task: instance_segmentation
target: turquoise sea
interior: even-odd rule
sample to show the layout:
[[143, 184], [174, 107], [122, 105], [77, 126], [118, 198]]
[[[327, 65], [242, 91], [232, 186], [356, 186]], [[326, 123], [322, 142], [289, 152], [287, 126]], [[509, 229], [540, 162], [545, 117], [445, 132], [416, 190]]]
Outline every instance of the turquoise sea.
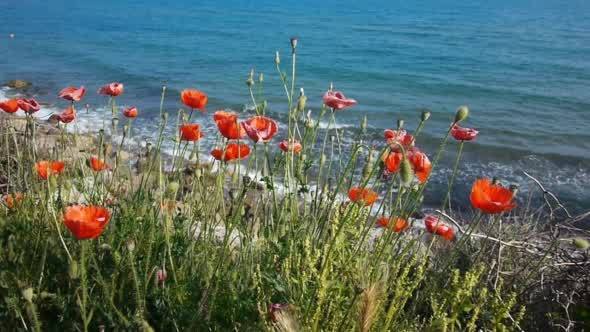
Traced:
[[[473, 112], [466, 124], [480, 130], [480, 138], [465, 147], [465, 161], [461, 167], [455, 201], [459, 206], [467, 200], [469, 186], [477, 176], [497, 176], [507, 183], [520, 183], [522, 198], [534, 187], [521, 172], [529, 171], [563, 199], [573, 211], [590, 210], [590, 1], [530, 0], [461, 1], [455, 0], [398, 1], [307, 0], [296, 1], [173, 1], [137, 0], [125, 1], [1, 0], [0, 5], [0, 82], [12, 79], [25, 79], [34, 83], [32, 92], [39, 100], [53, 104], [44, 111], [50, 112], [65, 106], [56, 96], [58, 90], [69, 85], [84, 85], [90, 90], [85, 100], [93, 110], [78, 123], [89, 131], [98, 129], [96, 117], [106, 101], [94, 93], [100, 85], [113, 81], [124, 82], [126, 90], [119, 103], [139, 106], [141, 114], [134, 126], [138, 135], [149, 139], [155, 130], [162, 84], [168, 86], [167, 111], [174, 113], [180, 106], [177, 95], [184, 87], [197, 87], [210, 95], [210, 112], [220, 108], [244, 109], [250, 101], [245, 81], [250, 68], [265, 75], [264, 91], [272, 116], [285, 122], [285, 99], [274, 64], [275, 50], [280, 52], [285, 70], [290, 60], [289, 37], [298, 36], [298, 86], [304, 87], [309, 98], [308, 104], [316, 114], [321, 104], [321, 97], [331, 82], [340, 90], [359, 101], [359, 106], [338, 114], [338, 124], [344, 129], [345, 137], [352, 137], [363, 116], [369, 119], [369, 138], [377, 144], [385, 128], [395, 126], [397, 118], [403, 118], [410, 129], [415, 127], [422, 109], [430, 109], [433, 115], [418, 143], [431, 154], [458, 105], [468, 105]], [[450, 156], [436, 174], [426, 199], [434, 204], [444, 190], [456, 147], [454, 143], [449, 145]], [[0, 93], [6, 96], [15, 92], [4, 89]]]

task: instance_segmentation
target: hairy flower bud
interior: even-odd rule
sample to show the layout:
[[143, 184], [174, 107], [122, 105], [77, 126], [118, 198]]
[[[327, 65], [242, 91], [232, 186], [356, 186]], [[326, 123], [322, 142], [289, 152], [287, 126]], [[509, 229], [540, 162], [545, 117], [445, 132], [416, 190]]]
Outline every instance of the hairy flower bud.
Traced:
[[254, 85], [254, 78], [253, 80], [254, 74], [254, 69], [251, 69], [250, 73], [249, 74], [248, 79], [246, 81], [247, 86], [250, 87], [253, 85]]
[[427, 110], [423, 110], [425, 111], [422, 111], [421, 116], [421, 121], [425, 122], [426, 121], [430, 118], [431, 114], [431, 112]]
[[291, 37], [290, 39], [290, 43], [292, 48], [292, 52], [294, 53], [298, 43], [298, 38], [296, 37]]
[[400, 167], [400, 177], [402, 184], [402, 185], [406, 186], [410, 184], [413, 178], [414, 173], [413, 172], [412, 167], [409, 160], [405, 157], [404, 158]]
[[366, 130], [368, 125], [368, 121], [367, 116], [364, 116], [361, 122], [361, 129], [364, 133]]
[[74, 260], [71, 260], [68, 271], [68, 276], [69, 274], [70, 279], [77, 279], [79, 275], [78, 263]]
[[371, 147], [368, 154], [366, 159], [366, 163], [363, 169], [362, 178], [362, 182], [367, 182], [373, 171], [374, 161], [373, 147], [372, 149]]
[[167, 186], [166, 190], [168, 195], [174, 196], [178, 190], [180, 186], [178, 182], [170, 182]]
[[461, 106], [457, 109], [455, 117], [454, 122], [457, 123], [464, 120], [468, 117], [469, 113], [469, 108], [466, 106]]
[[303, 88], [301, 88], [300, 93], [300, 95], [298, 99], [297, 108], [297, 112], [304, 112], [305, 110], [306, 103], [307, 99], [307, 96], [305, 96]]

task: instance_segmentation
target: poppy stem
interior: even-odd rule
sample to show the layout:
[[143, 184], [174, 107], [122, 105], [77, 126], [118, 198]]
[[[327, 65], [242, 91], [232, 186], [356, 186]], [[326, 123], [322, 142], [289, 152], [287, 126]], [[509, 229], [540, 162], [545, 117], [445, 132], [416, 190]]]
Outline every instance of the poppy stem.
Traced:
[[446, 209], [447, 203], [449, 207], [449, 211], [451, 208], [451, 200], [450, 202], [451, 193], [454, 182], [457, 172], [461, 157], [463, 148], [465, 141], [462, 140], [459, 144], [458, 149], [457, 155], [453, 169], [453, 171], [448, 185], [448, 189], [443, 203], [441, 208], [443, 211]]
[[86, 332], [88, 331], [88, 326], [90, 322], [90, 318], [87, 314], [87, 300], [88, 296], [87, 277], [86, 265], [87, 245], [87, 240], [81, 240], [80, 247], [80, 280], [81, 294], [81, 298], [79, 302], [83, 325], [84, 328], [83, 331]]

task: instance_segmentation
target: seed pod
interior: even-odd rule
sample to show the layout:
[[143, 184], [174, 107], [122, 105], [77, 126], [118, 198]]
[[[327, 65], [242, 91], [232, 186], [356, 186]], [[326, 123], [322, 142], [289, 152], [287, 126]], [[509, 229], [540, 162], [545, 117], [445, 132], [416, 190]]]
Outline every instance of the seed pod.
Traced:
[[454, 122], [457, 123], [464, 120], [468, 117], [469, 113], [469, 110], [467, 106], [461, 106], [457, 109]]
[[404, 125], [404, 120], [402, 119], [398, 119], [397, 122], [397, 126], [398, 130], [402, 129]]
[[412, 167], [409, 161], [405, 156], [400, 167], [400, 178], [403, 186], [406, 186], [410, 184], [413, 178], [414, 173], [413, 172]]
[[422, 111], [421, 116], [421, 121], [425, 122], [426, 121], [430, 118], [431, 114], [431, 112], [426, 110], [424, 111]]

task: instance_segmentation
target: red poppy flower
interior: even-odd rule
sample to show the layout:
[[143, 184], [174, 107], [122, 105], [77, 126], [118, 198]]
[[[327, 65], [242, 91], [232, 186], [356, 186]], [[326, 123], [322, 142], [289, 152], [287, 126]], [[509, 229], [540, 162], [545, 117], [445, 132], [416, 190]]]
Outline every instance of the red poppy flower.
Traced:
[[35, 167], [39, 177], [45, 180], [47, 180], [49, 176], [53, 175], [57, 175], [63, 172], [65, 167], [65, 163], [61, 161], [51, 161], [44, 160], [38, 161], [35, 165]]
[[211, 155], [217, 160], [230, 161], [238, 159], [243, 159], [247, 157], [250, 153], [250, 149], [248, 145], [240, 143], [241, 144], [234, 143], [230, 143], [226, 145], [225, 151], [219, 148], [216, 148], [211, 151]]
[[122, 83], [116, 82], [112, 82], [114, 83], [107, 84], [103, 86], [99, 89], [98, 93], [102, 95], [107, 95], [113, 97], [114, 97], [118, 96], [122, 94], [124, 90], [124, 86]]
[[353, 202], [358, 202], [364, 204], [365, 206], [369, 206], [375, 203], [378, 197], [377, 193], [367, 188], [353, 187], [349, 190], [348, 195], [349, 199]]
[[338, 91], [327, 91], [323, 97], [323, 103], [327, 106], [336, 110], [341, 110], [346, 108], [351, 107], [357, 104], [357, 101], [353, 99], [347, 98], [345, 96], [342, 92]]
[[196, 141], [202, 138], [204, 136], [203, 135], [200, 129], [200, 125], [198, 124], [185, 123], [185, 124], [180, 125], [179, 130], [180, 135], [180, 139], [184, 141]]
[[221, 134], [225, 137], [229, 139], [238, 139], [242, 138], [246, 136], [246, 132], [245, 130], [238, 121], [238, 116], [235, 112], [218, 111], [214, 113], [214, 119]]
[[397, 233], [404, 231], [409, 225], [408, 221], [402, 218], [398, 217], [390, 218], [392, 217], [381, 217], [377, 220], [377, 224], [379, 227], [388, 228]]
[[24, 197], [23, 193], [17, 192], [13, 194], [7, 194], [3, 196], [3, 200], [7, 208], [12, 209], [16, 206], [21, 202], [23, 201]]
[[75, 102], [79, 102], [84, 96], [86, 91], [86, 89], [82, 86], [78, 88], [72, 86], [64, 88], [60, 91], [58, 96], [61, 98], [71, 101]]
[[25, 98], [21, 99], [17, 99], [19, 100], [17, 102], [20, 109], [29, 114], [32, 114], [40, 110], [41, 107], [39, 103], [34, 99], [33, 98], [29, 99], [23, 99]]
[[447, 224], [439, 220], [439, 218], [433, 215], [427, 215], [424, 219], [425, 227], [428, 232], [441, 236], [447, 240], [452, 241], [455, 237], [455, 232], [453, 228]]
[[468, 128], [460, 127], [460, 126], [456, 124], [452, 127], [451, 132], [451, 134], [456, 140], [461, 141], [470, 141], [474, 139], [475, 139], [479, 132], [476, 130], [472, 128]]
[[273, 120], [267, 117], [263, 116], [254, 116], [247, 120], [242, 122], [241, 124], [244, 129], [249, 137], [255, 142], [268, 142], [277, 133], [278, 127], [277, 123]]
[[409, 160], [412, 165], [414, 172], [420, 183], [424, 183], [428, 178], [430, 174], [432, 169], [432, 165], [429, 159], [426, 154], [422, 152], [415, 148], [413, 148], [408, 152], [408, 156]]
[[411, 148], [414, 144], [414, 137], [405, 130], [401, 129], [402, 130], [396, 130], [386, 129], [384, 132], [384, 137], [386, 141], [390, 146], [393, 151], [400, 151], [400, 145], [405, 149]]
[[188, 107], [192, 109], [198, 109], [203, 112], [206, 110], [205, 108], [208, 102], [208, 98], [207, 94], [195, 89], [186, 89], [181, 92], [181, 101]]
[[70, 231], [78, 240], [93, 239], [101, 235], [105, 228], [108, 224], [110, 219], [110, 213], [105, 207], [97, 206], [75, 205], [67, 207], [64, 213], [64, 223]]
[[91, 156], [88, 161], [90, 167], [93, 171], [98, 172], [108, 169], [109, 169], [109, 165], [103, 160], [100, 159], [96, 156]]
[[132, 106], [132, 107], [125, 108], [123, 111], [123, 115], [128, 118], [136, 118], [138, 115], [138, 110], [136, 107]]
[[394, 151], [393, 151], [388, 154], [389, 155], [383, 156], [383, 158], [382, 159], [384, 163], [386, 170], [391, 173], [395, 173], [399, 171], [400, 166], [403, 159], [403, 153]]
[[282, 151], [287, 152], [291, 152], [291, 151], [296, 154], [300, 153], [302, 151], [302, 147], [301, 143], [297, 140], [284, 140], [279, 143], [279, 147]]
[[67, 108], [62, 112], [62, 113], [56, 116], [57, 120], [63, 123], [70, 123], [75, 120], [76, 116], [76, 112], [74, 108], [71, 106]]
[[0, 102], [0, 109], [8, 113], [13, 113], [17, 112], [19, 108], [18, 99], [11, 99]]
[[480, 210], [485, 213], [494, 214], [509, 211], [515, 207], [516, 205], [514, 201], [514, 193], [509, 189], [497, 184], [493, 184], [491, 180], [487, 178], [479, 179], [474, 182], [470, 196], [471, 203], [473, 207]]

